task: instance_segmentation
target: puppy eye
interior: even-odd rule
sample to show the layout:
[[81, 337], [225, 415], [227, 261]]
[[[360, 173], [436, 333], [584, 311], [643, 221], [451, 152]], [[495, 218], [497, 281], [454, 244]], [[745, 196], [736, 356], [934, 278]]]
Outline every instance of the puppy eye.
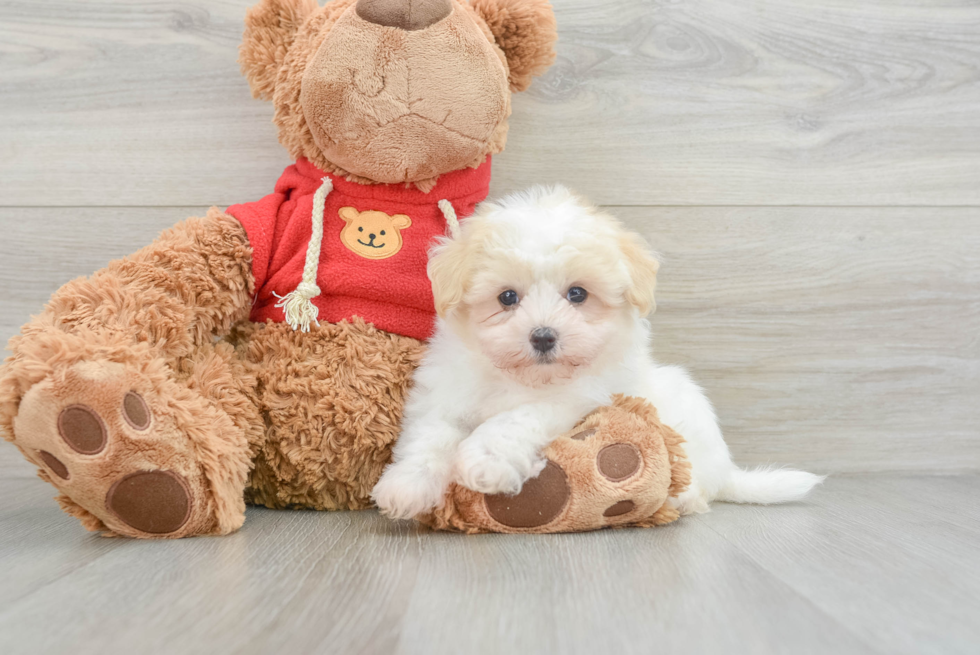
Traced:
[[583, 287], [572, 287], [567, 291], [566, 297], [571, 303], [578, 304], [582, 303], [588, 298], [588, 293]]
[[358, 227], [358, 231], [361, 232], [365, 231], [364, 230], [364, 228], [362, 227]]
[[381, 236], [385, 236], [386, 233], [383, 229], [380, 233]]
[[519, 301], [519, 296], [516, 291], [512, 290], [507, 290], [502, 292], [498, 297], [499, 302], [504, 306], [511, 306], [516, 305]]

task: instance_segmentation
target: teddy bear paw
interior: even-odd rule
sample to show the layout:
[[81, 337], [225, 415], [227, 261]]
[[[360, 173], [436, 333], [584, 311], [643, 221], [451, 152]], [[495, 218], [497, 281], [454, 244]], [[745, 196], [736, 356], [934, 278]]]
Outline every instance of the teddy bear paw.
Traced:
[[593, 412], [572, 431], [555, 439], [544, 451], [545, 464], [537, 476], [526, 481], [518, 494], [483, 494], [460, 485], [453, 485], [442, 508], [423, 518], [423, 522], [438, 529], [451, 529], [469, 532], [571, 532], [630, 525], [660, 525], [676, 519], [679, 514], [668, 500], [683, 492], [690, 481], [689, 465], [684, 456], [681, 437], [660, 423], [652, 406], [639, 399], [617, 397], [614, 404]]
[[93, 529], [108, 529], [123, 535], [145, 537], [182, 536], [201, 527], [204, 484], [186, 438], [175, 429], [173, 422], [157, 415], [152, 406], [156, 397], [136, 370], [116, 362], [81, 362], [33, 386], [23, 397], [14, 424], [15, 443], [40, 470], [42, 476], [68, 497], [60, 499], [73, 515], [87, 518], [86, 525]]

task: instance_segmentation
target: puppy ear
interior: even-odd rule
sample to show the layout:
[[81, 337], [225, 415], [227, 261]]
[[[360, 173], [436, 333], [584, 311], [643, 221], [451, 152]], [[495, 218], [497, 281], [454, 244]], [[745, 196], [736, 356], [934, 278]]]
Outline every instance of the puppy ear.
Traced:
[[549, 68], [555, 59], [554, 45], [557, 40], [556, 20], [551, 6], [547, 0], [471, 0], [471, 6], [486, 22], [498, 45], [504, 53], [510, 70], [509, 80], [512, 91], [523, 91], [527, 89], [533, 77], [541, 74]]
[[644, 241], [636, 234], [629, 232], [624, 232], [620, 237], [620, 248], [631, 279], [630, 285], [625, 294], [625, 298], [629, 303], [637, 308], [642, 316], [650, 315], [656, 308], [655, 298], [656, 278], [659, 267], [659, 263], [655, 258]]
[[445, 237], [431, 250], [427, 271], [431, 282], [436, 312], [443, 319], [454, 310], [462, 301], [466, 290], [466, 286], [472, 264], [472, 249], [463, 237], [450, 238]]
[[262, 0], [247, 11], [245, 21], [245, 32], [239, 50], [239, 62], [242, 71], [249, 83], [253, 97], [268, 100], [272, 99], [278, 72], [297, 33], [305, 21], [318, 7], [316, 0]]
[[402, 214], [397, 214], [392, 217], [392, 226], [396, 229], [401, 230], [410, 227], [412, 223], [410, 217], [406, 215]]
[[338, 213], [340, 217], [348, 223], [355, 221], [359, 217], [360, 213], [356, 208], [347, 206], [339, 209]]

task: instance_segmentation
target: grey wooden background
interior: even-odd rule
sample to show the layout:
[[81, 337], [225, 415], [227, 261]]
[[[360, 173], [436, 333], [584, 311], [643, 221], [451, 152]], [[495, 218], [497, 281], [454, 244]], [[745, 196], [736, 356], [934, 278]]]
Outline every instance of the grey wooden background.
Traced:
[[[663, 257], [655, 346], [662, 360], [689, 365], [714, 400], [734, 453], [744, 463], [780, 462], [822, 471], [950, 471], [980, 468], [980, 4], [975, 0], [555, 0], [561, 38], [557, 64], [515, 101], [509, 149], [495, 160], [494, 194], [502, 194], [534, 182], [561, 181], [605, 205], [647, 236]], [[276, 140], [270, 105], [252, 99], [235, 61], [247, 0], [2, 0], [0, 4], [0, 339], [7, 340], [59, 285], [145, 245], [160, 230], [207, 207], [255, 199], [269, 192], [288, 159]], [[0, 466], [25, 470], [11, 447], [0, 444]]]

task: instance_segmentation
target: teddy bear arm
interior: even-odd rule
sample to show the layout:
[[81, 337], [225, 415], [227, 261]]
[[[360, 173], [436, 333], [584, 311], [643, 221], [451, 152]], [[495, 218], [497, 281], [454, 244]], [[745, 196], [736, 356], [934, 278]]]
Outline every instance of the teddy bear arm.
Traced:
[[69, 333], [90, 332], [147, 344], [166, 358], [185, 356], [196, 348], [230, 332], [233, 324], [248, 317], [254, 285], [251, 263], [252, 255], [244, 227], [234, 218], [213, 207], [205, 217], [190, 218], [165, 231], [150, 245], [125, 258], [114, 261], [88, 278], [80, 278], [67, 283], [56, 292], [38, 321]]
[[7, 349], [13, 354], [0, 367], [0, 435], [13, 439], [13, 419], [17, 415], [21, 399], [35, 384], [49, 377], [60, 364], [107, 359], [129, 361], [155, 359], [172, 362], [193, 355], [200, 346], [213, 342], [213, 336], [228, 332], [233, 323], [247, 316], [253, 284], [250, 247], [244, 230], [236, 219], [213, 208], [205, 217], [189, 219], [164, 232], [154, 243], [86, 278], [75, 279], [58, 289], [43, 312], [22, 327], [20, 334], [11, 339]]

